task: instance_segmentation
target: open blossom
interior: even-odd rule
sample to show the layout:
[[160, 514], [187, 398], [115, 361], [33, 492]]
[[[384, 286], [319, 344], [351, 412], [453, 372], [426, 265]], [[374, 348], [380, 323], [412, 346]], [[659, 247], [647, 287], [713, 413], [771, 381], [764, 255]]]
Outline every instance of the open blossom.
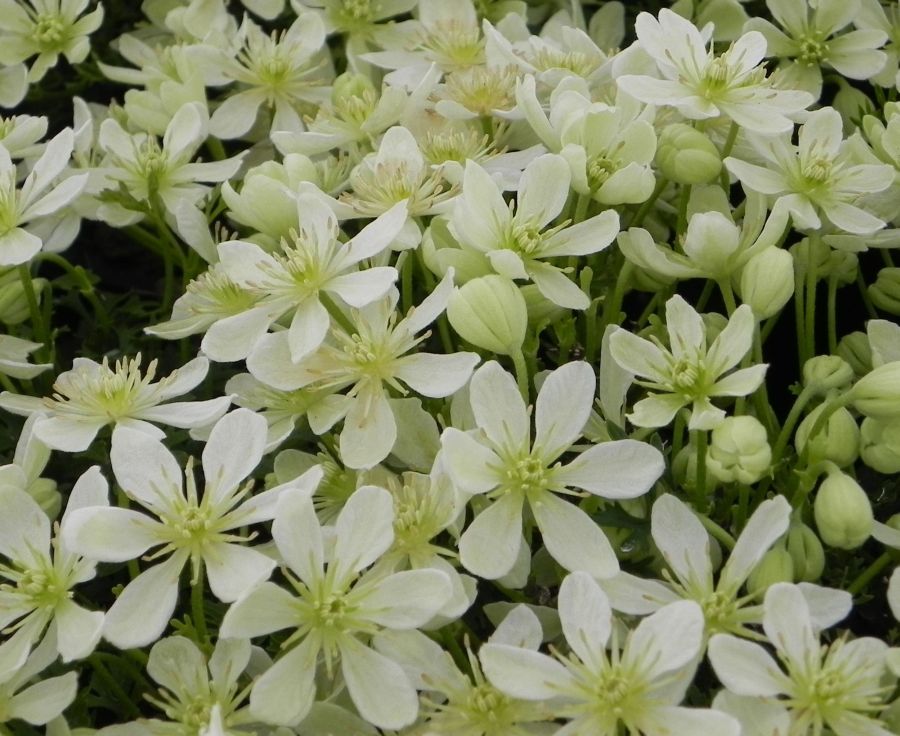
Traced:
[[395, 308], [400, 294], [393, 288], [387, 296], [364, 307], [352, 310], [346, 325], [335, 324], [319, 348], [296, 364], [292, 359], [287, 331], [267, 335], [260, 340], [246, 361], [248, 369], [258, 380], [279, 390], [292, 391], [301, 388], [329, 390], [332, 394], [308, 413], [309, 426], [318, 434], [323, 434], [343, 418], [344, 424], [339, 441], [341, 459], [351, 468], [371, 468], [388, 456], [397, 438], [397, 422], [390, 398], [391, 392], [407, 394], [404, 384], [419, 394], [434, 398], [450, 396], [464, 386], [480, 357], [471, 351], [442, 354], [412, 352], [426, 336], [418, 335], [445, 310], [452, 287], [452, 268], [430, 295], [400, 320]]
[[634, 734], [715, 734], [719, 736], [738, 736], [741, 728], [736, 720], [721, 712], [679, 706], [690, 683], [690, 675], [703, 643], [703, 617], [698, 605], [690, 601], [673, 602], [639, 622], [620, 649], [608, 600], [597, 582], [588, 573], [574, 572], [563, 579], [559, 595], [559, 615], [570, 654], [554, 653], [554, 657], [523, 647], [491, 642], [481, 648], [480, 657], [489, 681], [507, 695], [533, 701], [544, 701], [555, 716], [567, 719], [568, 724], [556, 732], [560, 736], [615, 736], [625, 731]]
[[709, 657], [717, 676], [730, 692], [778, 706], [790, 716], [789, 734], [822, 734], [826, 728], [837, 736], [887, 736], [891, 733], [872, 715], [886, 705], [886, 691], [881, 682], [886, 669], [888, 644], [871, 636], [850, 640], [842, 636], [826, 646], [821, 645], [813, 624], [809, 605], [797, 586], [778, 582], [767, 590], [764, 602], [763, 628], [769, 640], [774, 646], [783, 667], [760, 645], [725, 634], [716, 634], [709, 643]]
[[726, 51], [718, 56], [706, 48], [704, 37], [694, 25], [669, 9], [661, 9], [658, 20], [644, 11], [637, 18], [635, 26], [640, 46], [656, 63], [662, 79], [639, 75], [623, 75], [616, 80], [620, 87], [634, 97], [647, 103], [674, 106], [687, 118], [700, 120], [725, 116], [750, 131], [767, 134], [791, 131], [794, 125], [789, 116], [807, 108], [815, 100], [809, 92], [776, 89], [766, 77], [765, 69], [761, 64], [766, 54], [766, 39], [761, 33], [754, 31], [745, 33]]
[[381, 557], [393, 542], [393, 507], [389, 492], [374, 486], [363, 486], [352, 495], [338, 516], [327, 545], [325, 532], [316, 516], [310, 493], [296, 492], [285, 494], [278, 504], [272, 534], [285, 565], [290, 590], [267, 581], [231, 605], [221, 625], [221, 636], [251, 638], [290, 629], [290, 634], [282, 645], [283, 654], [253, 685], [250, 700], [250, 713], [267, 723], [294, 726], [310, 711], [316, 696], [316, 675], [323, 661], [327, 681], [333, 678], [338, 661], [351, 700], [365, 719], [381, 728], [399, 728], [413, 722], [419, 709], [415, 689], [399, 664], [370, 647], [367, 639], [381, 630], [410, 630], [426, 624], [451, 596], [451, 582], [445, 573], [431, 568], [390, 573], [376, 568], [366, 570]]
[[[66, 661], [83, 658], [91, 653], [99, 640], [104, 617], [103, 611], [88, 611], [72, 599], [74, 587], [94, 578], [96, 563], [78, 554], [62, 537], [75, 511], [98, 503], [108, 493], [107, 485], [96, 466], [84, 473], [72, 489], [65, 512], [55, 534], [51, 530], [50, 520], [34, 499], [23, 490], [25, 476], [16, 466], [6, 466], [0, 491], [0, 582], [0, 626], [7, 637], [0, 645], [0, 683], [24, 664], [33, 644], [42, 639], [53, 641], [47, 646]], [[13, 485], [11, 476], [19, 476]]]
[[114, 424], [113, 435], [119, 427], [137, 429], [156, 438], [165, 434], [150, 422], [157, 422], [183, 428], [193, 428], [210, 424], [226, 412], [231, 400], [227, 396], [205, 401], [164, 403], [195, 388], [206, 376], [210, 364], [205, 357], [196, 358], [155, 383], [156, 361], [152, 361], [145, 371], [141, 372], [141, 355], [133, 359], [121, 359], [111, 368], [107, 359], [101, 364], [86, 358], [75, 358], [72, 369], [59, 375], [53, 387], [54, 396], [41, 398], [3, 392], [0, 396], [0, 407], [19, 415], [41, 414], [34, 427], [35, 436], [51, 448], [67, 452], [79, 452], [88, 448], [102, 427]]
[[746, 305], [741, 305], [730, 318], [727, 325], [707, 348], [706, 328], [700, 315], [680, 296], [676, 295], [666, 303], [666, 323], [670, 346], [668, 350], [659, 344], [632, 334], [624, 329], [617, 330], [610, 336], [610, 350], [615, 361], [623, 368], [647, 380], [641, 384], [657, 392], [637, 403], [628, 418], [635, 426], [650, 427], [666, 426], [683, 406], [691, 405], [690, 429], [712, 429], [724, 418], [725, 412], [712, 404], [711, 398], [722, 396], [744, 396], [755, 390], [762, 382], [767, 365], [755, 365], [724, 375], [738, 364], [750, 349], [755, 322], [752, 310]]
[[809, 114], [804, 125], [800, 126], [796, 147], [792, 144], [790, 131], [778, 136], [749, 135], [749, 140], [762, 161], [761, 165], [732, 156], [725, 159], [724, 163], [732, 174], [747, 188], [777, 199], [773, 209], [783, 208], [791, 214], [795, 227], [803, 229], [817, 229], [822, 227], [822, 216], [836, 227], [853, 234], [869, 234], [884, 226], [884, 222], [855, 203], [860, 195], [884, 191], [894, 182], [895, 169], [888, 165], [862, 163], [856, 160], [850, 141], [843, 140], [843, 123], [840, 115], [834, 108], [826, 107]]
[[288, 489], [301, 488], [310, 491], [322, 475], [317, 467], [292, 481], [251, 497], [252, 483], [244, 482], [262, 458], [266, 437], [266, 422], [251, 410], [239, 409], [221, 418], [212, 431], [201, 458], [206, 487], [199, 494], [190, 459], [184, 471], [170, 452], [157, 439], [130, 429], [123, 429], [114, 437], [110, 457], [116, 478], [127, 497], [150, 513], [107, 505], [107, 500], [74, 513], [65, 532], [67, 544], [86, 556], [98, 561], [121, 562], [138, 558], [151, 548], [158, 548], [151, 559], [166, 558], [147, 568], [127, 585], [107, 613], [103, 637], [122, 649], [146, 645], [160, 636], [176, 608], [180, 572], [189, 562], [192, 569], [192, 585], [199, 585], [201, 572], [206, 572], [212, 593], [222, 601], [231, 602], [268, 577], [276, 563], [271, 557], [243, 543], [249, 540], [237, 530], [273, 518], [278, 497]]
[[478, 431], [466, 433], [450, 427], [442, 434], [442, 457], [448, 473], [462, 492], [483, 495], [491, 501], [466, 529], [459, 541], [460, 560], [468, 570], [489, 580], [505, 576], [513, 568], [523, 542], [523, 514], [526, 502], [551, 556], [568, 570], [587, 570], [598, 577], [610, 577], [618, 571], [618, 561], [605, 534], [581, 508], [560, 498], [558, 494], [574, 495], [573, 487], [609, 499], [635, 498], [647, 492], [663, 472], [663, 456], [652, 446], [628, 439], [595, 445], [565, 465], [557, 461], [580, 437], [589, 415], [595, 391], [594, 373], [586, 362], [572, 362], [557, 369], [547, 377], [536, 400], [534, 441], [527, 409], [513, 378], [495, 362], [488, 362], [475, 373], [470, 384], [470, 399]]

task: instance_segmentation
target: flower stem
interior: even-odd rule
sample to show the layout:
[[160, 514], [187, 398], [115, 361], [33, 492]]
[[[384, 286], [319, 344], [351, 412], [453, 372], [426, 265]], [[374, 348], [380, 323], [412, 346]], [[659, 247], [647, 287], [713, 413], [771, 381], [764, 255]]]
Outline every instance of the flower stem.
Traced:
[[708, 436], [706, 430], [693, 430], [692, 434], [695, 440], [696, 454], [695, 484], [694, 503], [696, 510], [702, 514], [706, 512], [708, 503], [706, 488], [707, 469], [706, 466], [706, 457], [708, 446]]
[[851, 583], [847, 588], [847, 592], [854, 596], [863, 590], [871, 580], [873, 580], [895, 557], [889, 552], [884, 552]]
[[38, 355], [47, 357], [48, 362], [53, 362], [53, 353], [49, 329], [41, 313], [33, 283], [29, 265], [22, 263], [17, 268], [19, 276], [28, 305], [35, 341], [42, 343], [42, 348], [38, 351]]
[[204, 592], [205, 588], [204, 581], [204, 566], [201, 562], [197, 567], [196, 579], [191, 581], [191, 610], [194, 627], [201, 640], [198, 644], [205, 645], [210, 641], [206, 624], [204, 602]]
[[524, 401], [528, 405], [530, 396], [529, 385], [529, 374], [523, 351], [520, 349], [510, 355], [514, 365], [517, 384]]

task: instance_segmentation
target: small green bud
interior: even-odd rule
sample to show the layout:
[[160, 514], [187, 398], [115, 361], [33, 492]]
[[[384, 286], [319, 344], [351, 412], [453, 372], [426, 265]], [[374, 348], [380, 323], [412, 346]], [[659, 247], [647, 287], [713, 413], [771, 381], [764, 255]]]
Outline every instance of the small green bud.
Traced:
[[879, 419], [889, 419], [900, 417], [900, 360], [881, 365], [860, 378], [850, 390], [850, 399], [853, 406], [862, 414]]
[[[696, 488], [697, 468], [697, 447], [691, 442], [679, 452], [674, 459], [672, 466], [673, 474], [678, 485], [686, 491], [691, 492]], [[720, 483], [718, 479], [712, 472], [706, 472], [705, 477], [705, 495], [710, 495]], [[707, 470], [709, 468], [707, 453]]]
[[740, 276], [740, 293], [742, 301], [751, 307], [755, 316], [760, 320], [775, 316], [787, 303], [794, 294], [794, 260], [788, 252], [779, 248], [770, 247], [756, 254], [745, 264]]
[[833, 472], [821, 483], [813, 505], [814, 516], [819, 535], [823, 542], [832, 547], [849, 550], [859, 547], [870, 537], [874, 521], [871, 504], [865, 492], [853, 478], [840, 472]]
[[796, 432], [796, 447], [799, 452], [807, 452], [810, 464], [828, 460], [842, 468], [854, 462], [858, 457], [860, 441], [859, 429], [853, 416], [846, 408], [841, 407], [832, 413], [817, 435], [811, 438], [810, 433], [825, 407], [825, 403], [814, 409], [801, 423]]
[[761, 597], [772, 584], [783, 582], [793, 582], [795, 573], [793, 560], [791, 555], [782, 543], [778, 543], [774, 547], [767, 551], [760, 561], [750, 574], [747, 581], [746, 586], [749, 593]]
[[867, 374], [872, 368], [872, 353], [869, 339], [866, 333], [859, 331], [855, 331], [841, 338], [836, 352], [841, 357], [851, 366], [855, 375], [860, 376]]
[[860, 434], [860, 455], [865, 464], [880, 473], [887, 474], [900, 473], [900, 419], [888, 420], [884, 421], [872, 418], [865, 418], [862, 423]]
[[875, 282], [869, 285], [867, 290], [872, 302], [877, 308], [894, 315], [900, 315], [900, 268], [882, 268], [879, 272]]
[[498, 275], [489, 275], [473, 279], [455, 290], [448, 303], [447, 316], [452, 327], [461, 337], [477, 347], [502, 355], [512, 355], [519, 352], [524, 341], [528, 322], [526, 301], [518, 287], [508, 278]]
[[793, 561], [794, 571], [794, 579], [799, 582], [814, 582], [820, 578], [824, 570], [825, 562], [824, 549], [820, 540], [813, 530], [805, 524], [799, 521], [791, 524], [786, 539], [786, 547]]
[[820, 355], [807, 360], [802, 369], [804, 387], [815, 389], [816, 395], [823, 396], [832, 391], [845, 389], [850, 384], [854, 377], [853, 369], [847, 361], [837, 355]]
[[705, 184], [712, 181], [719, 175], [722, 165], [721, 157], [717, 149], [707, 135], [686, 124], [674, 123], [665, 127], [659, 136], [656, 154], [656, 164], [665, 177], [680, 184], [693, 185]]
[[726, 417], [712, 432], [707, 461], [708, 470], [719, 480], [725, 482], [755, 483], [769, 471], [771, 462], [771, 452], [765, 428], [756, 418], [750, 416]]
[[[8, 325], [17, 325], [29, 318], [30, 312], [24, 288], [15, 271], [13, 273], [15, 280], [0, 285], [0, 320]], [[31, 285], [39, 302], [41, 294], [47, 283], [46, 279], [33, 277]]]

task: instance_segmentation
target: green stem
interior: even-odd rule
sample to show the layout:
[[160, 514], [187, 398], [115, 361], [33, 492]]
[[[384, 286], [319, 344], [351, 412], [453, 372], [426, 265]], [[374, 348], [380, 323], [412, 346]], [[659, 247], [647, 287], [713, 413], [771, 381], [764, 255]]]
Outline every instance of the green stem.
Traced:
[[414, 262], [409, 251], [405, 251], [402, 255], [403, 262], [400, 264], [401, 282], [401, 302], [403, 314], [406, 314], [413, 305], [413, 266]]
[[580, 194], [577, 199], [573, 217], [573, 221], [572, 224], [577, 224], [585, 220], [585, 215], [587, 214], [588, 208], [591, 202], [591, 198], [590, 194]]
[[698, 312], [703, 312], [705, 309], [714, 289], [714, 282], [711, 280], [707, 280], [702, 290], [697, 302], [696, 308]]
[[330, 315], [349, 336], [357, 333], [357, 328], [341, 309], [335, 303], [328, 294], [321, 290], [319, 294], [319, 299]]
[[628, 224], [628, 227], [636, 227], [640, 226], [645, 218], [668, 183], [668, 180], [664, 177], [660, 176], [657, 180], [653, 191], [650, 196], [639, 208]]
[[706, 530], [729, 551], [733, 549], [736, 543], [734, 538], [723, 528], [703, 514], [698, 514], [698, 518]]
[[877, 319], [879, 315], [870, 298], [868, 292], [868, 288], [863, 275], [861, 268], [857, 268], [856, 281], [862, 299], [867, 312], [870, 318]]
[[847, 591], [854, 596], [859, 593], [893, 561], [894, 557], [890, 552], [884, 552], [868, 567], [847, 587]]
[[719, 288], [729, 317], [736, 311], [737, 307], [730, 279], [729, 278], [725, 278], [718, 281], [717, 282]]
[[798, 421], [804, 409], [815, 394], [814, 390], [805, 387], [798, 396], [793, 405], [775, 443], [772, 456], [772, 466], [776, 468], [780, 461], [789, 440]]
[[529, 385], [529, 374], [523, 351], [521, 349], [510, 355], [514, 365], [517, 384], [520, 392], [527, 406], [530, 398]]
[[37, 352], [41, 359], [45, 356], [50, 360], [46, 362], [52, 362], [53, 351], [48, 326], [41, 313], [28, 264], [20, 264], [17, 269], [29, 309], [35, 341], [42, 343], [42, 348]]
[[676, 225], [676, 235], [679, 236], [683, 235], [686, 229], [687, 219], [687, 210], [693, 186], [688, 184], [683, 186], [679, 196], [678, 211]]
[[205, 645], [210, 641], [206, 624], [204, 602], [204, 593], [205, 589], [204, 580], [204, 566], [202, 563], [197, 566], [196, 580], [191, 580], [191, 610], [194, 627], [201, 640], [198, 644]]
[[693, 430], [691, 433], [695, 439], [696, 453], [695, 484], [694, 503], [696, 510], [702, 514], [706, 513], [708, 502], [706, 487], [706, 480], [707, 474], [706, 461], [706, 457], [708, 446], [708, 436], [706, 430]]
[[93, 656], [88, 659], [95, 673], [98, 677], [111, 692], [114, 696], [114, 702], [124, 708], [130, 718], [139, 718], [141, 714], [134, 702], [134, 699], [130, 697], [101, 661], [96, 657]]
[[828, 339], [829, 353], [835, 354], [837, 350], [838, 339], [837, 338], [836, 314], [837, 278], [835, 275], [831, 275], [828, 280], [827, 301]]
[[600, 327], [601, 334], [605, 331], [606, 327], [611, 324], [619, 325], [619, 315], [624, 296], [630, 277], [633, 267], [628, 260], [623, 262], [618, 274], [615, 286], [612, 295], [604, 304], [602, 323]]
[[804, 331], [805, 341], [804, 362], [816, 355], [815, 324], [817, 270], [816, 265], [816, 258], [818, 253], [819, 239], [818, 233], [812, 233], [809, 238], [805, 290], [805, 314]]

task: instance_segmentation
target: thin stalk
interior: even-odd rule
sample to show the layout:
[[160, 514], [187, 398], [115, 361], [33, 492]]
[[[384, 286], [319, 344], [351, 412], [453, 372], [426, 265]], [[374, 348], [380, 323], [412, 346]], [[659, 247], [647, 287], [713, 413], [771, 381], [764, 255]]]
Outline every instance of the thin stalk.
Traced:
[[530, 397], [529, 384], [529, 374], [523, 351], [521, 349], [509, 355], [513, 362], [518, 388], [527, 406]]
[[892, 562], [895, 557], [889, 552], [884, 552], [868, 567], [848, 586], [847, 591], [854, 596], [860, 592]]
[[836, 275], [831, 275], [828, 280], [827, 299], [828, 340], [829, 354], [835, 354], [837, 350], [838, 339], [837, 338], [836, 315], [837, 279]]
[[196, 580], [191, 580], [191, 610], [194, 627], [201, 640], [198, 644], [204, 645], [209, 642], [209, 637], [205, 618], [204, 595], [205, 588], [204, 579], [204, 566], [200, 563], [197, 570]]
[[53, 353], [49, 328], [41, 313], [33, 283], [29, 265], [24, 263], [19, 265], [17, 269], [29, 309], [35, 341], [42, 343], [42, 348], [38, 351], [38, 355], [47, 357], [52, 362]]
[[706, 458], [708, 446], [708, 436], [706, 430], [693, 430], [691, 433], [695, 440], [696, 456], [694, 506], [702, 514], [706, 512], [708, 504], [706, 489], [707, 468], [706, 467]]

